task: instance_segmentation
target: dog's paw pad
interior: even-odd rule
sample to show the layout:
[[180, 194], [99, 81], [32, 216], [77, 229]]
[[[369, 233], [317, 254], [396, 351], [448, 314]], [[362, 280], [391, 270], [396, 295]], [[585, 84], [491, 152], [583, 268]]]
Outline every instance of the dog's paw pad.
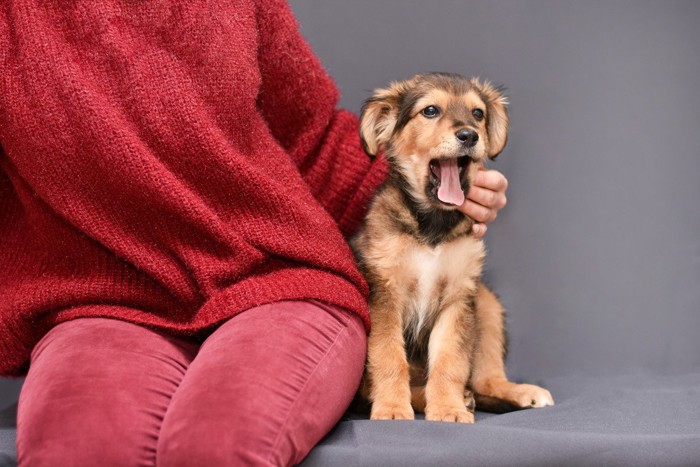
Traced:
[[425, 415], [425, 419], [429, 421], [454, 422], [460, 423], [473, 424], [475, 420], [474, 418], [474, 414], [464, 408], [458, 407], [460, 408], [445, 408], [433, 410], [426, 409]]
[[516, 404], [522, 407], [540, 408], [554, 405], [553, 399], [549, 391], [538, 386], [523, 384], [517, 387], [515, 400]]
[[416, 418], [413, 410], [410, 406], [407, 408], [395, 406], [375, 407], [371, 410], [370, 420], [412, 420]]

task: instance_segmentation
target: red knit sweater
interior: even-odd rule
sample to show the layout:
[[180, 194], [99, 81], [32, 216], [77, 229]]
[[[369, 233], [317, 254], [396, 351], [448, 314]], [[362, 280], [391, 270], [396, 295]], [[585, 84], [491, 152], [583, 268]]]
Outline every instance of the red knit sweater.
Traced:
[[318, 299], [353, 311], [370, 327], [366, 303], [367, 288], [344, 239], [358, 227], [372, 193], [387, 175], [385, 162], [371, 163], [360, 147], [356, 116], [335, 109], [338, 91], [300, 35], [288, 6], [281, 0], [233, 0], [140, 2], [113, 0], [78, 2], [24, 0], [0, 5], [0, 350], [0, 375], [25, 372], [32, 348], [47, 330], [61, 322], [81, 317], [111, 317], [186, 335], [199, 334], [237, 313], [263, 303], [288, 299]]

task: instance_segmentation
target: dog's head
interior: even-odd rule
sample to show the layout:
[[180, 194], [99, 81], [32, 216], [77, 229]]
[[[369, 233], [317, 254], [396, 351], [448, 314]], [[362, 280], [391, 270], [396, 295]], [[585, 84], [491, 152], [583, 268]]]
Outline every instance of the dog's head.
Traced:
[[378, 89], [362, 108], [360, 131], [363, 147], [370, 156], [376, 156], [379, 151], [383, 151], [393, 169], [397, 173], [411, 197], [424, 208], [454, 209], [463, 203], [465, 195], [477, 170], [477, 164], [487, 157], [493, 159], [503, 150], [507, 140], [508, 118], [506, 108], [507, 102], [501, 91], [487, 82], [454, 74], [432, 73], [417, 75], [408, 80], [392, 83], [388, 89]]

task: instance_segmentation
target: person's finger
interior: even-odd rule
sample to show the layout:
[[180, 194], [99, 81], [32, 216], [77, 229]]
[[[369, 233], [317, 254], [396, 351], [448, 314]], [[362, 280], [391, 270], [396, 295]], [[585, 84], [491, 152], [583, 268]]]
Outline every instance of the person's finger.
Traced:
[[474, 237], [478, 239], [482, 238], [486, 234], [487, 228], [486, 224], [477, 223], [472, 226], [472, 233]]
[[499, 192], [505, 192], [508, 186], [508, 182], [505, 176], [501, 173], [495, 170], [489, 169], [480, 169], [477, 173], [474, 180], [474, 185]]
[[488, 208], [472, 201], [470, 199], [466, 199], [464, 203], [458, 208], [461, 212], [480, 223], [489, 223], [496, 219], [497, 215], [497, 210]]
[[471, 186], [467, 196], [469, 199], [488, 208], [495, 209], [502, 209], [507, 203], [505, 192], [498, 191], [494, 191], [476, 186]]

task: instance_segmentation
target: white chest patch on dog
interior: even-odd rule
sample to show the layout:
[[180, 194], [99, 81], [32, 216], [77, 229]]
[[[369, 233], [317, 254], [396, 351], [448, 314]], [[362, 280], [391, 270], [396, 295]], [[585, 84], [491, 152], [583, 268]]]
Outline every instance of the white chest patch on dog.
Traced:
[[485, 255], [485, 250], [483, 242], [472, 237], [463, 237], [448, 243], [443, 243], [433, 247], [427, 245], [416, 243], [405, 260], [404, 266], [406, 283], [411, 283], [415, 284], [414, 290], [407, 307], [405, 318], [406, 327], [415, 334], [419, 332], [427, 321], [431, 321], [435, 314], [440, 312], [440, 304], [458, 294], [463, 294], [465, 290], [475, 290], [477, 281], [481, 274], [482, 261]]

